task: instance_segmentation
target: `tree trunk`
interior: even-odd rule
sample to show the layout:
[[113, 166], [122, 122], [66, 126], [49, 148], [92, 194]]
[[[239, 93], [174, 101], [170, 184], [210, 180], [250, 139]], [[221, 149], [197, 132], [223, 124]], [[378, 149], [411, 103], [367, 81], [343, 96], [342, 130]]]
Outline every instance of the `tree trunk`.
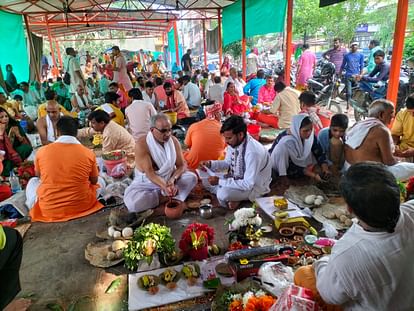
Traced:
[[303, 37], [303, 44], [306, 44], [307, 38], [307, 32], [305, 29]]

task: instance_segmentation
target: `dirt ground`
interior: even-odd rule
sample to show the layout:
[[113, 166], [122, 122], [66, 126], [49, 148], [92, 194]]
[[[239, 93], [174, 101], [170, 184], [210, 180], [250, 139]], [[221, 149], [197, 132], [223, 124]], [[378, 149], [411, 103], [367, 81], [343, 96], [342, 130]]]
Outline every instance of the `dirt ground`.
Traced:
[[[88, 243], [100, 240], [95, 237], [95, 233], [105, 228], [110, 210], [105, 210], [84, 218], [63, 223], [43, 224], [34, 222], [24, 238], [24, 253], [20, 273], [22, 288], [21, 296], [30, 296], [35, 301], [30, 310], [47, 310], [47, 304], [58, 304], [66, 310], [109, 311], [127, 310], [127, 271], [121, 264], [113, 268], [103, 269], [91, 266], [84, 256], [84, 249]], [[214, 218], [207, 220], [199, 218], [198, 211], [187, 211], [180, 220], [170, 220], [162, 215], [148, 220], [168, 225], [177, 241], [187, 225], [196, 221], [206, 223], [215, 229], [215, 243], [226, 249], [228, 242], [226, 233], [225, 218], [230, 218], [230, 213], [225, 217], [225, 210], [216, 208]], [[113, 280], [120, 276], [122, 280], [121, 285], [115, 293], [105, 295], [105, 290]]]
[[[61, 305], [62, 309], [52, 309], [54, 310], [87, 311], [119, 311], [128, 310], [127, 302], [128, 298], [127, 276], [128, 272], [121, 264], [112, 268], [104, 269], [91, 266], [84, 256], [84, 251], [87, 244], [99, 240], [95, 235], [97, 231], [106, 229], [110, 210], [108, 209], [80, 219], [61, 223], [34, 223], [24, 237], [24, 251], [20, 274], [22, 290], [19, 296], [24, 297], [28, 296], [33, 300], [32, 311], [49, 310], [47, 304]], [[180, 220], [170, 220], [163, 216], [152, 217], [146, 220], [155, 222], [169, 226], [178, 244], [182, 232], [188, 224], [198, 221], [212, 226], [215, 230], [215, 243], [223, 249], [227, 249], [228, 243], [227, 227], [224, 223], [231, 216], [232, 212], [217, 206], [214, 210], [214, 218], [208, 220], [200, 218], [198, 210], [187, 210]], [[116, 278], [121, 278], [121, 284], [115, 292], [110, 294], [104, 294], [107, 288]], [[275, 185], [269, 195], [282, 194], [285, 189]], [[187, 310], [201, 310], [205, 309], [200, 305], [196, 305]], [[271, 223], [270, 218], [264, 216], [264, 223]]]

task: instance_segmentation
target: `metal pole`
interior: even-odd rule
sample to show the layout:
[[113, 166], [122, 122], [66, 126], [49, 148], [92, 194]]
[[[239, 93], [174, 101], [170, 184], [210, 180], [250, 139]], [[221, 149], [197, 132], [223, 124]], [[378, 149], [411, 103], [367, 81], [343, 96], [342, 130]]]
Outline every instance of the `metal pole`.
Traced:
[[173, 23], [174, 35], [175, 46], [176, 54], [176, 63], [178, 67], [180, 65], [179, 48], [179, 40], [177, 28], [177, 24], [175, 20]]
[[242, 0], [242, 68], [243, 80], [246, 80], [246, 36], [246, 25], [245, 20], [246, 22], [245, 13], [245, 0]]
[[24, 17], [25, 24], [28, 37], [29, 41], [30, 50], [31, 58], [33, 61], [35, 65], [35, 71], [37, 79], [37, 81], [41, 82], [41, 77], [39, 68], [38, 67], [38, 62], [36, 57], [31, 34], [30, 28], [28, 20], [27, 15], [23, 15]]
[[207, 52], [206, 35], [206, 29], [205, 20], [203, 20], [203, 44], [204, 60], [204, 67], [207, 68]]
[[57, 67], [55, 55], [54, 51], [53, 46], [52, 38], [49, 25], [48, 24], [48, 18], [46, 14], [45, 16], [46, 24], [47, 28], [48, 38], [50, 45], [50, 50], [52, 54], [52, 58], [53, 64], [56, 68]]
[[292, 45], [292, 32], [293, 10], [293, 0], [288, 0], [287, 15], [286, 39], [285, 62], [285, 84], [289, 86], [291, 82], [290, 77], [291, 67]]
[[398, 3], [397, 14], [395, 24], [395, 30], [394, 35], [392, 56], [390, 70], [389, 80], [387, 92], [387, 99], [393, 102], [396, 108], [397, 102], [398, 90], [399, 86], [400, 68], [403, 55], [405, 33], [406, 29], [408, 10], [409, 0], [399, 0]]
[[63, 63], [60, 50], [59, 44], [57, 40], [55, 40], [55, 43], [58, 56], [59, 64], [62, 69], [63, 67]]
[[221, 24], [221, 9], [218, 9], [218, 36], [219, 54], [219, 65], [221, 69], [223, 56], [222, 43]]

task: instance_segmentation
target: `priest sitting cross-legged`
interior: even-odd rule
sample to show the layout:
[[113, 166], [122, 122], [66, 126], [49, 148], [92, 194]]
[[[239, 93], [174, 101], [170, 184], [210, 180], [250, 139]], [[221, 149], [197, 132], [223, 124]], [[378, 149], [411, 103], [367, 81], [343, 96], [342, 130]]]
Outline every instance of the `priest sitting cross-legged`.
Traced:
[[191, 191], [195, 186], [197, 182], [197, 178], [195, 174], [188, 171], [184, 161], [179, 141], [172, 135], [171, 124], [167, 116], [163, 114], [157, 114], [151, 118], [150, 127], [150, 131], [146, 136], [142, 136], [137, 140], [135, 154], [136, 163], [135, 176], [133, 182], [125, 191], [124, 200], [126, 206], [130, 212], [139, 212], [156, 207], [166, 201], [169, 197], [173, 197], [179, 201], [184, 202]]
[[41, 148], [37, 151], [35, 162], [35, 169], [37, 177], [30, 179], [26, 189], [26, 195], [27, 199], [26, 204], [29, 207], [31, 216], [33, 221], [49, 222], [58, 222], [70, 220], [91, 214], [99, 210], [104, 206], [97, 201], [98, 191], [99, 187], [104, 187], [104, 181], [100, 177], [98, 186], [98, 170], [95, 155], [92, 151], [81, 145], [76, 138], [78, 126], [78, 120], [65, 116], [60, 118], [57, 124], [58, 139], [55, 142]]
[[239, 207], [241, 201], [248, 200], [252, 201], [270, 191], [271, 173], [272, 168], [269, 154], [263, 145], [247, 134], [247, 127], [242, 117], [238, 116], [232, 116], [223, 123], [220, 131], [224, 137], [227, 144], [226, 156], [224, 160], [220, 161], [208, 161], [200, 162], [200, 169], [205, 171], [205, 167], [209, 168], [213, 171], [221, 171], [225, 170], [228, 173], [222, 178], [215, 176], [208, 177], [208, 183], [202, 182], [208, 190], [217, 195], [220, 205], [224, 207], [228, 206], [231, 210]]

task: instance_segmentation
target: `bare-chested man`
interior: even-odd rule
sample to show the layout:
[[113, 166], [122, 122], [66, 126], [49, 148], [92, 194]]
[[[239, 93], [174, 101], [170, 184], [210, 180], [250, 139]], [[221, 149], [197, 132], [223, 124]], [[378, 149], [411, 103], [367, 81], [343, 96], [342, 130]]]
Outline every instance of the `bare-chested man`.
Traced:
[[37, 120], [37, 128], [41, 141], [42, 145], [46, 145], [53, 142], [57, 139], [57, 130], [56, 125], [60, 117], [61, 113], [59, 104], [55, 101], [48, 101], [46, 104], [46, 108], [47, 116], [41, 117]]
[[134, 182], [126, 189], [124, 199], [125, 204], [130, 212], [139, 212], [156, 207], [160, 204], [168, 197], [173, 197], [183, 203], [191, 191], [195, 186], [197, 182], [197, 178], [195, 174], [188, 171], [183, 156], [179, 141], [172, 135], [171, 124], [168, 118], [163, 114], [157, 114], [151, 118], [150, 127], [150, 132], [146, 135], [138, 139], [136, 143], [135, 156], [136, 166]]
[[400, 162], [393, 156], [394, 150], [394, 146], [390, 131], [387, 127], [394, 116], [394, 106], [392, 102], [384, 99], [380, 99], [373, 102], [369, 108], [368, 118], [357, 123], [349, 129], [346, 135], [345, 148], [345, 157], [346, 163], [345, 167], [349, 167], [349, 165], [366, 161], [373, 161], [382, 163], [388, 166], [389, 171], [399, 180], [404, 180], [414, 175], [414, 164]]

